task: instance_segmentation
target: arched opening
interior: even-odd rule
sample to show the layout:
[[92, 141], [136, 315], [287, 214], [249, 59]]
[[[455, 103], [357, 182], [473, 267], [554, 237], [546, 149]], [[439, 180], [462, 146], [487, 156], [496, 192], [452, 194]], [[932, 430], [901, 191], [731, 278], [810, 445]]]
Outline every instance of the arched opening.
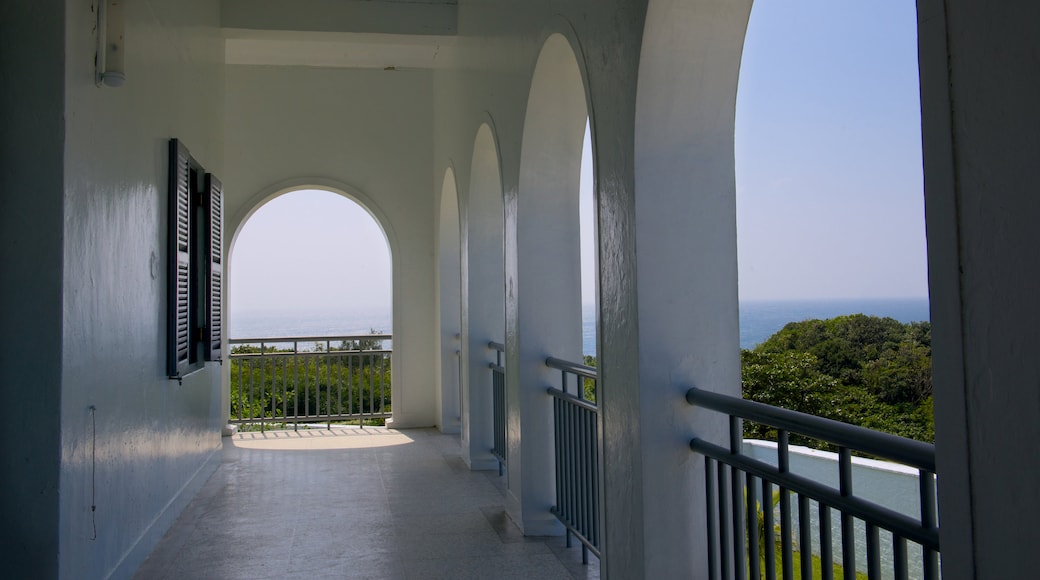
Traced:
[[[913, 3], [756, 3], [750, 17], [741, 66], [735, 123], [735, 154], [743, 396], [751, 400], [931, 443], [933, 439], [931, 353], [922, 165], [920, 88], [916, 7]], [[922, 510], [915, 493], [891, 493], [899, 476], [893, 464], [856, 495], [908, 516], [920, 517]], [[924, 577], [921, 546], [911, 543], [904, 563], [911, 578]], [[890, 531], [880, 532], [881, 567], [889, 571], [897, 560]], [[866, 574], [866, 532], [856, 530], [855, 568]], [[748, 422], [743, 429], [746, 439], [776, 439], [767, 427]], [[812, 452], [802, 447], [791, 454], [807, 456]], [[847, 562], [836, 548], [834, 562]], [[813, 545], [812, 556], [820, 556], [820, 545]], [[803, 446], [812, 441], [791, 439]]]
[[579, 189], [582, 141], [589, 116], [583, 75], [570, 41], [561, 34], [553, 34], [545, 41], [535, 67], [524, 122], [518, 190], [505, 193], [506, 334], [508, 487], [518, 502], [511, 506], [513, 517], [527, 535], [558, 534], [562, 527], [544, 507], [554, 504], [552, 402], [545, 394], [544, 385], [559, 384], [559, 373], [545, 366], [547, 356], [578, 362], [582, 361], [581, 310], [581, 269], [579, 219]]
[[256, 204], [236, 226], [228, 260], [228, 295], [229, 343], [225, 401], [231, 413], [231, 422], [263, 429], [278, 426], [301, 427], [318, 422], [328, 429], [333, 423], [382, 424], [392, 414], [392, 256], [387, 234], [368, 209], [341, 190], [298, 187], [278, 191]]
[[597, 290], [598, 282], [594, 163], [590, 122], [586, 121], [582, 145], [579, 184], [579, 222], [580, 244], [581, 283], [582, 333], [582, 353], [585, 364], [596, 365], [598, 322], [598, 299]]
[[490, 450], [494, 449], [492, 377], [487, 364], [500, 362], [496, 353], [489, 348], [489, 342], [505, 343], [504, 211], [500, 160], [495, 136], [489, 123], [482, 123], [475, 135], [462, 239], [464, 310], [463, 340], [464, 360], [470, 363], [464, 371], [463, 392], [462, 445], [464, 457], [472, 469], [492, 469], [498, 465]]
[[856, 313], [892, 317], [905, 322], [928, 319], [928, 309], [916, 16], [914, 6], [842, 5], [812, 2], [796, 4], [761, 3], [753, 9], [744, 49], [736, 109], [735, 149], [742, 348], [754, 347], [788, 322]]
[[462, 363], [461, 324], [461, 265], [459, 211], [457, 186], [453, 169], [447, 168], [441, 189], [437, 238], [438, 242], [438, 319], [440, 350], [440, 368], [437, 394], [438, 426], [442, 432], [458, 433], [460, 429], [461, 417]]

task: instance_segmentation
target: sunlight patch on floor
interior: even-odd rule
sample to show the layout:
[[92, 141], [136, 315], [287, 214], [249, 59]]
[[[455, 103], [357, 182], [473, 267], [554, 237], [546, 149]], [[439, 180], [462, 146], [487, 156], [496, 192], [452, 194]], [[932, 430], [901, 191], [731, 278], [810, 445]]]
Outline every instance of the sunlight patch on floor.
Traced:
[[279, 450], [362, 449], [402, 445], [411, 443], [415, 440], [401, 432], [381, 427], [367, 427], [363, 428], [336, 426], [332, 429], [271, 430], [264, 432], [238, 432], [230, 439], [236, 447], [248, 449]]

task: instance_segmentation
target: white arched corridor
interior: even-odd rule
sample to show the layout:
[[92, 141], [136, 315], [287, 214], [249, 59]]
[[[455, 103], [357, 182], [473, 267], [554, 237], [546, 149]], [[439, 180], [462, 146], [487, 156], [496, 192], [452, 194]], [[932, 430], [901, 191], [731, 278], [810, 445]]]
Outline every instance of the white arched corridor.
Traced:
[[[14, 474], [0, 507], [9, 525], [3, 556], [11, 577], [131, 577], [139, 569], [165, 575], [192, 559], [216, 574], [232, 545], [250, 544], [255, 560], [239, 563], [241, 574], [520, 577], [696, 578], [741, 571], [758, 515], [739, 500], [768, 480], [809, 498], [810, 487], [745, 461], [739, 447], [741, 402], [734, 163], [735, 101], [751, 0], [370, 1], [316, 2], [214, 0], [89, 3], [13, 0], [0, 19], [0, 77], [21, 79], [17, 90], [0, 93], [0, 165], [10, 182], [0, 215], [3, 279], [2, 397], [17, 411], [3, 427], [4, 473]], [[1007, 525], [1040, 516], [1040, 474], [1031, 445], [1039, 436], [1037, 303], [1040, 279], [1030, 266], [1038, 234], [1036, 107], [1037, 6], [1021, 0], [991, 6], [962, 0], [917, 1], [929, 292], [934, 334], [935, 448], [887, 441], [863, 452], [886, 457], [892, 449], [926, 481], [938, 472], [939, 488], [921, 487], [926, 506], [936, 494], [942, 526], [927, 512], [891, 527], [915, 549], [941, 550], [944, 578], [1001, 578], [1028, 575], [1036, 527]], [[203, 301], [197, 281], [168, 274], [170, 247], [229, 256], [235, 233], [255, 209], [278, 194], [305, 188], [328, 189], [359, 201], [381, 225], [392, 256], [393, 409], [389, 424], [348, 443], [345, 435], [309, 435], [304, 463], [280, 449], [255, 450], [221, 437], [229, 421], [230, 364], [217, 355], [183, 376], [165, 373], [169, 312], [182, 294]], [[582, 369], [579, 193], [582, 140], [587, 122], [595, 164], [597, 369]], [[224, 214], [192, 205], [168, 164], [170, 138], [189, 146], [196, 162], [189, 191], [216, 176]], [[270, 490], [246, 480], [266, 464], [278, 495], [264, 507], [288, 513], [275, 533], [229, 495], [246, 488], [260, 499]], [[592, 534], [601, 557], [585, 568], [563, 547], [563, 530]], [[504, 400], [494, 406], [490, 342], [503, 345]], [[847, 486], [815, 498], [865, 521]], [[206, 534], [160, 542], [179, 516], [197, 524], [207, 516]], [[583, 384], [595, 375], [595, 403], [561, 391], [561, 374]], [[306, 549], [315, 529], [335, 540], [328, 561]], [[186, 316], [189, 342], [213, 330], [212, 318]], [[126, 73], [121, 88], [94, 82], [106, 72]], [[496, 432], [503, 436], [504, 475], [497, 476]], [[577, 503], [581, 522], [559, 515], [564, 502]], [[213, 224], [232, 234], [203, 248]], [[345, 522], [373, 522], [381, 532], [367, 535]], [[180, 224], [219, 216], [182, 237]], [[126, 51], [124, 59], [93, 58], [98, 49]]]

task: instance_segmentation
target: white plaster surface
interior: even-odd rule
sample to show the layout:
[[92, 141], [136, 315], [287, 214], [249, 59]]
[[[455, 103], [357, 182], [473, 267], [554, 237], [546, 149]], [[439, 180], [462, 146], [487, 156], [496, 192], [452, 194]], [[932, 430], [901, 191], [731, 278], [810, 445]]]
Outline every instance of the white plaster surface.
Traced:
[[437, 425], [443, 433], [458, 433], [461, 429], [462, 364], [461, 321], [461, 261], [458, 195], [454, 172], [449, 168], [445, 174], [439, 198], [439, 218], [437, 224], [438, 267], [436, 271], [438, 282], [438, 339], [440, 355], [436, 358], [438, 363], [437, 407]]
[[219, 3], [212, 0], [170, 1], [153, 0], [126, 4], [126, 85], [117, 89], [94, 86], [95, 16], [90, 2], [66, 1], [63, 326], [61, 412], [60, 577], [74, 578], [123, 577], [134, 571], [192, 494], [196, 475], [213, 466], [206, 461], [220, 445], [220, 429], [227, 412], [220, 406], [220, 376], [215, 363], [185, 378], [182, 385], [165, 377], [166, 324], [167, 144], [172, 136], [183, 140], [199, 163], [220, 177], [223, 173], [223, 52], [218, 29]]
[[498, 360], [495, 352], [488, 347], [488, 342], [504, 343], [505, 308], [504, 303], [504, 245], [503, 234], [504, 220], [501, 178], [497, 145], [489, 123], [482, 123], [475, 135], [467, 204], [462, 207], [462, 250], [463, 350], [464, 368], [462, 434], [463, 456], [472, 469], [490, 469], [498, 467], [498, 461], [489, 453], [494, 444], [492, 379], [488, 364]]
[[1037, 195], [1040, 112], [1035, 105], [1040, 86], [1036, 65], [1040, 49], [1031, 25], [1040, 17], [1040, 4], [1010, 1], [998, 10], [971, 1], [919, 2], [926, 211], [928, 222], [929, 282], [932, 308], [937, 468], [939, 472], [940, 527], [944, 578], [1019, 578], [1036, 569], [1034, 546], [1040, 544], [1040, 527], [1015, 522], [1034, 522], [1040, 512], [1040, 456], [1035, 445], [1040, 436], [1040, 358], [1035, 355], [1040, 346], [1040, 275], [1034, 266], [1040, 239], [1040, 199]]
[[546, 393], [546, 386], [559, 386], [559, 374], [545, 366], [544, 361], [550, 356], [572, 361], [581, 361], [581, 333], [579, 227], [579, 171], [584, 125], [587, 114], [583, 81], [572, 49], [564, 35], [554, 34], [546, 40], [535, 69], [525, 121], [518, 190], [505, 197], [506, 233], [506, 393], [508, 473], [511, 515], [528, 535], [561, 535], [562, 527], [548, 511], [555, 503], [552, 430], [553, 420], [551, 397]]
[[[735, 191], [733, 149], [734, 106], [743, 39], [751, 2], [692, 2], [661, 0], [649, 4], [640, 59], [634, 145], [636, 265], [637, 269], [640, 433], [644, 476], [643, 498], [646, 578], [688, 577], [708, 568], [704, 550], [685, 549], [679, 542], [661, 542], [662, 538], [681, 537], [696, 546], [706, 546], [703, 494], [703, 461], [684, 450], [684, 434], [720, 443], [727, 439], [726, 416], [681, 404], [686, 389], [693, 387], [737, 397], [741, 395], [736, 260]], [[674, 492], [678, 489], [691, 490], [685, 497]]]
[[393, 423], [399, 427], [437, 425], [435, 405], [436, 309], [434, 220], [436, 215], [432, 182], [430, 73], [425, 71], [389, 71], [279, 67], [228, 66], [226, 74], [227, 82], [224, 116], [226, 138], [224, 179], [228, 238], [261, 203], [286, 190], [335, 183], [371, 212], [388, 235], [393, 263], [393, 330], [395, 355], [393, 361]]

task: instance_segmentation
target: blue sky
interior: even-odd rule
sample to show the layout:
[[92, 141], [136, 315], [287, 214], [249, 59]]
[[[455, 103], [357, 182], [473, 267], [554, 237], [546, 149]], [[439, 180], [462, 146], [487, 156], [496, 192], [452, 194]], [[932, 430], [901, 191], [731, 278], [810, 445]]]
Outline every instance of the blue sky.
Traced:
[[[792, 0], [783, 2], [757, 2], [751, 16], [738, 90], [735, 144], [740, 295], [742, 300], [849, 298], [921, 297], [927, 296], [916, 40], [916, 16], [914, 2], [887, 0], [872, 2]], [[389, 255], [384, 238], [369, 215], [353, 202], [328, 192], [297, 192], [279, 198], [260, 208], [243, 228], [232, 254], [229, 304], [234, 310], [285, 309], [294, 304], [303, 309], [343, 309], [343, 304], [389, 311], [390, 277]], [[594, 300], [591, 203], [591, 164], [586, 140], [582, 170], [583, 302]]]
[[257, 210], [244, 224], [233, 249], [230, 262], [229, 305], [233, 312], [267, 310], [282, 312], [294, 310], [310, 312], [321, 310], [340, 313], [352, 313], [359, 310], [390, 311], [391, 265], [386, 239], [374, 219], [356, 203], [340, 195], [326, 191], [296, 191], [274, 199]]
[[735, 138], [740, 292], [743, 299], [918, 297], [927, 296], [915, 4], [908, 1], [855, 2], [815, 0], [795, 0], [782, 2], [757, 2], [752, 13], [740, 75]]

